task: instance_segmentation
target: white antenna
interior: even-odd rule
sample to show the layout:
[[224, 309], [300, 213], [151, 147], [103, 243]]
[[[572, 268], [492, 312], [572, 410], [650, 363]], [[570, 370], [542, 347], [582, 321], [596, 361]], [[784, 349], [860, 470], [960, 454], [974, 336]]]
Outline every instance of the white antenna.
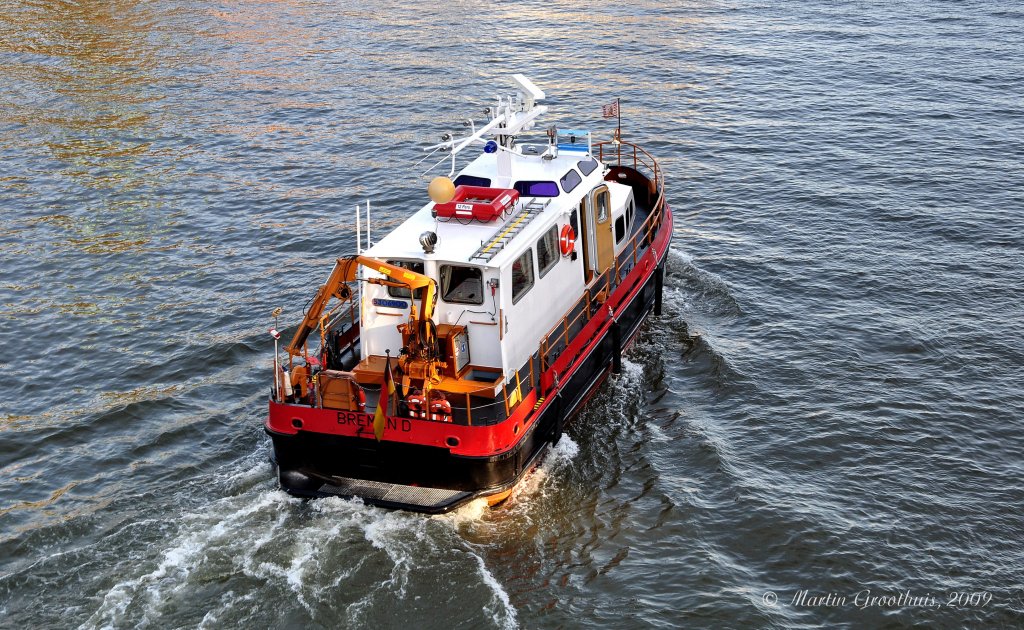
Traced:
[[357, 238], [356, 240], [357, 250], [357, 254], [362, 254], [361, 223], [361, 208], [357, 203], [356, 207], [355, 218], [356, 219], [355, 226]]
[[[476, 143], [485, 144], [484, 137], [494, 137], [502, 139], [499, 144], [511, 146], [511, 137], [523, 131], [529, 131], [533, 126], [534, 120], [547, 112], [548, 108], [544, 105], [537, 105], [536, 101], [546, 98], [544, 92], [522, 74], [516, 74], [512, 77], [520, 89], [515, 97], [509, 96], [507, 101], [499, 96], [497, 107], [487, 108], [493, 118], [489, 123], [465, 138], [449, 138], [438, 144], [423, 148], [426, 151], [435, 151], [439, 149], [450, 151], [454, 169], [454, 156], [471, 144]], [[428, 171], [449, 158], [445, 157]]]
[[514, 74], [513, 78], [522, 89], [520, 93], [522, 99], [524, 97], [524, 106], [526, 110], [532, 109], [535, 105], [535, 101], [545, 99], [545, 93], [541, 90], [528, 78], [521, 74]]

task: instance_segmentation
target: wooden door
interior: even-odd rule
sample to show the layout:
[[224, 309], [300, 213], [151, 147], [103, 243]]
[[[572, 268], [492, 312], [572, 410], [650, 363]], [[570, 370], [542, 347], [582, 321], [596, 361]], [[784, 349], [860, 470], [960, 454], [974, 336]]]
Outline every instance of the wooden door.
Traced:
[[594, 190], [591, 194], [591, 213], [588, 219], [592, 219], [593, 230], [590, 230], [593, 237], [596, 263], [594, 267], [595, 272], [599, 275], [608, 269], [612, 264], [614, 256], [614, 251], [610, 203], [610, 193], [607, 187], [603, 185]]

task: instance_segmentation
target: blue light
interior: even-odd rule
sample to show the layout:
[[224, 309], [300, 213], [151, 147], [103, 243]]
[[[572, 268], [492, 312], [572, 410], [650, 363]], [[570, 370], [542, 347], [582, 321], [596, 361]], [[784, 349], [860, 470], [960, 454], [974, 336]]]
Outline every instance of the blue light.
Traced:
[[497, 152], [498, 146], [494, 140], [490, 140], [485, 144], [484, 148], [484, 152], [489, 154]]

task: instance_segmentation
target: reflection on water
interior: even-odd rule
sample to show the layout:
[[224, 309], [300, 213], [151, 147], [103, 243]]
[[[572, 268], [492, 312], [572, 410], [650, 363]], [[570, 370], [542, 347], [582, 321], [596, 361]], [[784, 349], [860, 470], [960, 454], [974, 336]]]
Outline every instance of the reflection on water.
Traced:
[[[0, 11], [0, 613], [11, 626], [352, 626], [522, 627], [1012, 625], [1021, 607], [1005, 592], [997, 609], [939, 612], [766, 609], [759, 594], [787, 588], [994, 588], [1023, 581], [1006, 560], [1021, 544], [1015, 512], [990, 507], [1024, 502], [1013, 456], [1022, 446], [1008, 419], [1023, 408], [1019, 385], [1019, 225], [1016, 150], [1020, 15], [993, 0], [965, 4], [701, 1], [600, 4], [550, 0], [498, 4], [390, 2], [348, 6], [319, 1], [25, 0]], [[661, 318], [644, 331], [632, 354], [545, 464], [498, 510], [472, 505], [452, 516], [427, 519], [341, 501], [303, 502], [276, 492], [261, 428], [273, 342], [266, 333], [276, 306], [294, 323], [335, 257], [353, 248], [352, 207], [371, 199], [377, 237], [425, 201], [420, 148], [461, 126], [515, 72], [524, 72], [548, 92], [553, 124], [611, 132], [600, 106], [620, 96], [625, 134], [660, 158], [678, 223]]]
[[41, 141], [53, 158], [63, 164], [63, 174], [85, 187], [117, 193], [143, 185], [150, 176], [138, 161], [151, 148], [154, 125], [152, 104], [160, 102], [160, 51], [149, 36], [155, 19], [155, 3], [139, 2], [43, 2], [4, 11], [0, 19], [0, 52], [4, 54], [10, 81], [2, 96], [5, 106], [4, 120], [32, 131], [21, 138], [23, 143]]

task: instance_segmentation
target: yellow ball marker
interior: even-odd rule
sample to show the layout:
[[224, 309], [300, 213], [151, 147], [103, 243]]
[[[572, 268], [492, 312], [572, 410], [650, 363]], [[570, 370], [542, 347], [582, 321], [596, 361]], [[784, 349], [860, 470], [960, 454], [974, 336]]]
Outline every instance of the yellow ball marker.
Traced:
[[442, 176], [438, 176], [431, 181], [428, 187], [428, 194], [432, 201], [436, 203], [446, 203], [452, 200], [455, 194], [455, 187], [452, 181], [448, 177]]

